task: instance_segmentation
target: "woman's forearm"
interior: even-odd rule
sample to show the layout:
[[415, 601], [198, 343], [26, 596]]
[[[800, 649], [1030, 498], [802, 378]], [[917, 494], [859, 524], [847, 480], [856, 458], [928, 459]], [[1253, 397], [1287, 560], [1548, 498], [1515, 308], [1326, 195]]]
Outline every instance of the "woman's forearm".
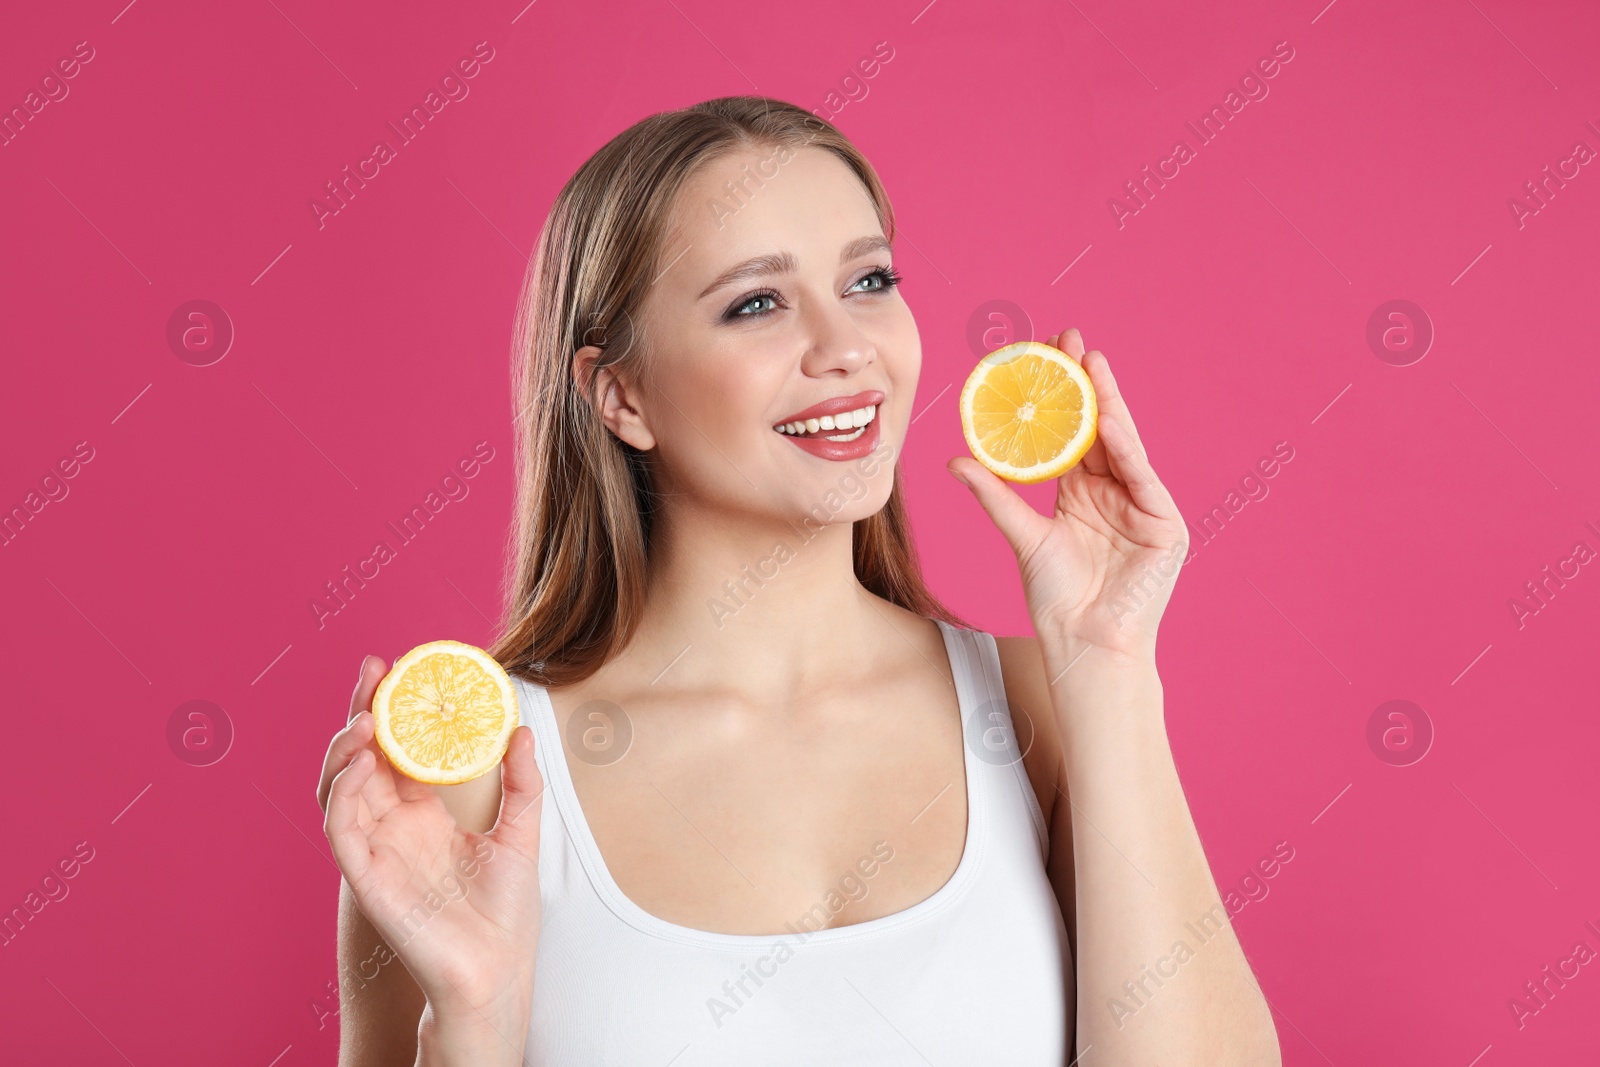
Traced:
[[1279, 1051], [1270, 1012], [1227, 919], [1179, 780], [1164, 726], [1163, 689], [1153, 659], [1119, 657], [1040, 632], [1040, 638], [1063, 747], [1075, 857], [1077, 922], [1078, 1050], [1094, 1047], [1092, 1064], [1280, 1064]]
[[522, 1067], [525, 1038], [531, 1015], [531, 994], [524, 991], [507, 991], [507, 995], [498, 1003], [481, 1008], [464, 1005], [435, 1009], [431, 1002], [424, 1011], [418, 1029], [418, 1055], [415, 1067]]

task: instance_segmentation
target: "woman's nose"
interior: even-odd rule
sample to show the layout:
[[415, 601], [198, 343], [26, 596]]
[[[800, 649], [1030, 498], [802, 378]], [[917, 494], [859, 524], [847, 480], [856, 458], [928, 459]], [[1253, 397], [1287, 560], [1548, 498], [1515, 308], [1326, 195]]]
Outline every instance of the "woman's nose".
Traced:
[[802, 369], [812, 377], [836, 372], [852, 376], [873, 362], [876, 356], [875, 347], [844, 307], [838, 305], [819, 307], [813, 306], [813, 313], [806, 318], [806, 327], [810, 335]]

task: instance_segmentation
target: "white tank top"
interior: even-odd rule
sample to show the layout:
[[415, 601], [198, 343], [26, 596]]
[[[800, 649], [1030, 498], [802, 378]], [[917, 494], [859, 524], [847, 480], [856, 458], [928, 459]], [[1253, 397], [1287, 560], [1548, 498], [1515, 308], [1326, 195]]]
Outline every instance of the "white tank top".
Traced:
[[546, 784], [539, 859], [543, 915], [525, 1063], [531, 1067], [656, 1067], [870, 1065], [882, 1067], [991, 1063], [1017, 1067], [1060, 1067], [1068, 1061], [1065, 1018], [1074, 1008], [1072, 964], [1061, 911], [1044, 869], [1047, 842], [1042, 814], [1017, 749], [993, 636], [936, 621], [942, 630], [961, 708], [968, 807], [965, 847], [953, 876], [931, 896], [901, 912], [846, 926], [794, 925], [785, 934], [735, 935], [683, 927], [647, 913], [623, 894], [604, 863], [569, 776], [561, 730], [544, 687], [516, 677], [522, 721], [535, 732], [537, 762]]

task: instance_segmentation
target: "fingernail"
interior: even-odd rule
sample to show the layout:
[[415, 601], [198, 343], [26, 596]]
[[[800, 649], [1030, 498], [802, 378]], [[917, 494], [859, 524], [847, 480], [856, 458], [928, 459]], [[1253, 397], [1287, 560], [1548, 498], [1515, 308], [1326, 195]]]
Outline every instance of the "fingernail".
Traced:
[[358, 672], [358, 681], [363, 678], [366, 672], [367, 664], [370, 659], [370, 655], [365, 655], [362, 660]]
[[972, 487], [970, 481], [962, 474], [957, 470], [953, 468], [947, 468], [954, 478], [970, 490]]

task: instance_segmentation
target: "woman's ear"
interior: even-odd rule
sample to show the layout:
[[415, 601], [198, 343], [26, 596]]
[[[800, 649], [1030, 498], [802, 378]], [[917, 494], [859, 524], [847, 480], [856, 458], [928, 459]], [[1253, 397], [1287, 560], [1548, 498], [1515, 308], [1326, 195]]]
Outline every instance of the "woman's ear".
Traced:
[[595, 362], [604, 351], [599, 347], [591, 345], [578, 349], [573, 359], [573, 374], [578, 390], [605, 425], [617, 438], [642, 451], [654, 448], [655, 440], [637, 405], [637, 398], [631, 383], [625, 381], [609, 366], [596, 366]]

